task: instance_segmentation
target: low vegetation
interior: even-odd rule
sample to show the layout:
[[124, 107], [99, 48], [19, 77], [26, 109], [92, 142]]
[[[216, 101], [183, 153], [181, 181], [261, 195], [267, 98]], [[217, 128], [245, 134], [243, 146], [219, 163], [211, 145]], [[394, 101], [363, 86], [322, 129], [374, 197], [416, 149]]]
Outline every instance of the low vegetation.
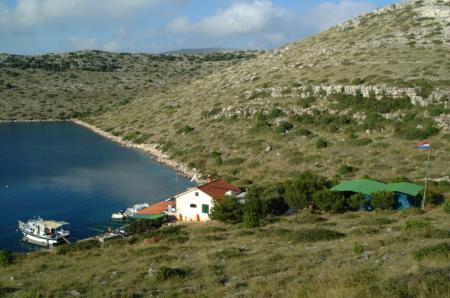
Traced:
[[[449, 216], [439, 207], [422, 214], [404, 216], [402, 212], [382, 210], [370, 212], [362, 211], [340, 214], [314, 214], [304, 211], [287, 216], [274, 217], [262, 227], [249, 228], [243, 225], [227, 225], [216, 222], [201, 224], [187, 224], [147, 231], [124, 239], [112, 240], [100, 245], [80, 244], [63, 246], [69, 253], [61, 254], [59, 249], [49, 252], [40, 252], [20, 256], [6, 266], [0, 266], [0, 292], [3, 297], [64, 297], [76, 292], [86, 296], [133, 297], [158, 295], [163, 297], [188, 295], [216, 297], [227, 295], [329, 297], [445, 297], [450, 289], [448, 258], [450, 233], [425, 232], [431, 228], [437, 231], [449, 231]], [[376, 233], [359, 230], [362, 221], [367, 228], [376, 229]]]

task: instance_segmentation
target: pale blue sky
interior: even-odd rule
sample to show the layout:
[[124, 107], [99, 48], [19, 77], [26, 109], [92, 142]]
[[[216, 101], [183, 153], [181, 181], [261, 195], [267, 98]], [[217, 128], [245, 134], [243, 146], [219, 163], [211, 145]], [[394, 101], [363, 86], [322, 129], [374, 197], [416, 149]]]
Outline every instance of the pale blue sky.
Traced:
[[266, 49], [280, 46], [286, 43], [318, 32], [358, 15], [397, 1], [387, 0], [319, 0], [313, 1], [289, 0], [129, 0], [0, 0], [0, 52], [27, 54], [36, 54], [50, 52], [61, 52], [85, 49], [134, 52], [158, 52], [183, 48], [218, 47], [249, 49]]

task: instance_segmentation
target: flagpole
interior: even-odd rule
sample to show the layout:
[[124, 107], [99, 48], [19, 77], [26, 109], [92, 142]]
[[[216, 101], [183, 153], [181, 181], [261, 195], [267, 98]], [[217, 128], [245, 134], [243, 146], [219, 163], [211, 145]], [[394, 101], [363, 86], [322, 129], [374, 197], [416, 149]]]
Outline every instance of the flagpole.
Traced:
[[426, 167], [425, 184], [423, 197], [421, 205], [422, 210], [425, 210], [425, 204], [427, 188], [428, 180], [428, 174], [429, 164], [431, 148], [428, 148], [427, 162]]

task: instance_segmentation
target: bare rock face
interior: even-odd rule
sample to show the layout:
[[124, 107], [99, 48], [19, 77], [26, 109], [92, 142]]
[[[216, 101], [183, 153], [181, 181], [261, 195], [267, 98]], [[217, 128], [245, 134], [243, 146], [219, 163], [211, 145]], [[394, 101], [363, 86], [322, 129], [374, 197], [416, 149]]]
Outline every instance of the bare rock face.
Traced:
[[435, 18], [437, 20], [443, 21], [447, 21], [448, 23], [450, 16], [450, 7], [449, 3], [444, 3], [447, 1], [427, 0], [422, 1], [423, 5], [416, 8], [416, 12], [417, 12], [423, 17]]

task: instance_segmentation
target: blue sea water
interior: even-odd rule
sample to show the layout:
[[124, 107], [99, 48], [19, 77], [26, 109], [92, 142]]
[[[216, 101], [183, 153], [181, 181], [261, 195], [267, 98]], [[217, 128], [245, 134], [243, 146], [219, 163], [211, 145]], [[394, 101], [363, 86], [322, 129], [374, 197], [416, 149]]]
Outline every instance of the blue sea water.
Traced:
[[37, 123], [0, 123], [0, 249], [8, 249], [16, 251], [26, 251], [31, 248], [21, 243], [22, 236], [17, 230], [17, 220], [26, 220], [38, 215], [45, 219], [62, 220], [69, 222], [73, 239], [80, 239], [96, 234], [87, 227], [108, 223], [112, 212], [131, 206], [136, 203], [160, 201], [191, 185], [188, 179], [176, 175], [173, 170], [158, 163], [142, 152], [123, 147], [84, 128], [68, 122], [41, 122]]

